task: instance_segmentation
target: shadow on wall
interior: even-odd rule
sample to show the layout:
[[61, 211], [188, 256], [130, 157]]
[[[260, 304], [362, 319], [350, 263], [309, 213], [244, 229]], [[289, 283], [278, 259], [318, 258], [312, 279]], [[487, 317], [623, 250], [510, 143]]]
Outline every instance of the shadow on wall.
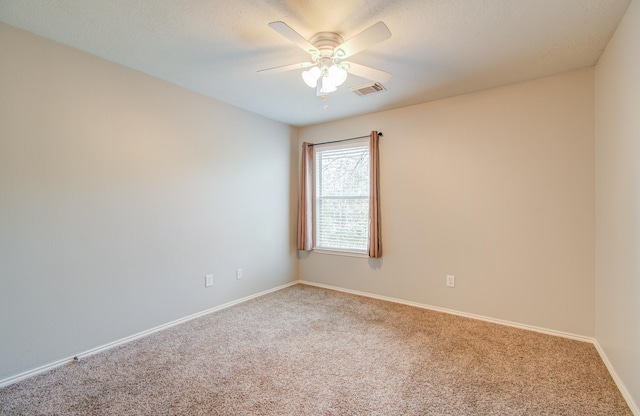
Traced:
[[370, 268], [379, 270], [382, 268], [383, 262], [383, 258], [381, 257], [379, 258], [369, 258], [368, 261]]

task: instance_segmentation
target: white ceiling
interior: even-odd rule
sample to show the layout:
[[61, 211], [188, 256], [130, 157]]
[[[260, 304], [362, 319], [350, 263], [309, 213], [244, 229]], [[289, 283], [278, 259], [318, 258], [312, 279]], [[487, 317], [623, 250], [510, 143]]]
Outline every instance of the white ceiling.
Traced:
[[[243, 0], [0, 0], [0, 21], [32, 32], [287, 124], [303, 126], [360, 114], [406, 106], [594, 65], [597, 61], [631, 0]], [[391, 72], [394, 76], [384, 84], [387, 89], [384, 93], [360, 97], [351, 92], [350, 87], [365, 84], [367, 80], [352, 76], [323, 102], [301, 79], [300, 70], [276, 73], [257, 73], [259, 69], [306, 61], [309, 55], [268, 27], [268, 22], [283, 21], [307, 38], [320, 31], [337, 31], [346, 40], [378, 21], [385, 21], [393, 37], [352, 57], [351, 61]]]

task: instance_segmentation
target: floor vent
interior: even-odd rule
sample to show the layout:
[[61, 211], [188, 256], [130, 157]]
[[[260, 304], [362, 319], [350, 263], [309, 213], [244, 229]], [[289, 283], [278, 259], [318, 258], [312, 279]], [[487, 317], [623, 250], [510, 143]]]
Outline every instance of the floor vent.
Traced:
[[369, 83], [355, 87], [352, 87], [352, 91], [357, 95], [362, 96], [374, 94], [379, 93], [386, 91], [386, 88], [381, 84], [377, 82]]

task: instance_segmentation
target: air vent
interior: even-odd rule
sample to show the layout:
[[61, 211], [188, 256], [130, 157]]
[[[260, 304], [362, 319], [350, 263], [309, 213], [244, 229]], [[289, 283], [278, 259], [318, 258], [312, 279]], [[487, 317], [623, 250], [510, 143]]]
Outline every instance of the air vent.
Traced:
[[362, 96], [374, 94], [379, 93], [386, 91], [386, 88], [381, 84], [377, 82], [369, 83], [355, 87], [352, 87], [352, 91], [357, 95]]

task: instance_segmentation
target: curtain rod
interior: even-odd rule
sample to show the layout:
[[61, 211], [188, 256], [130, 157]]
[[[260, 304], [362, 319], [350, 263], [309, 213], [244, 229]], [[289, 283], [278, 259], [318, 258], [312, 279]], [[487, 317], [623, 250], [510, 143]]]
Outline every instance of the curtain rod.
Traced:
[[[370, 137], [370, 135], [364, 135], [366, 136], [362, 136], [344, 139], [332, 141], [316, 143], [310, 143], [311, 146], [321, 145], [337, 143], [347, 141], [359, 139], [366, 138]], [[381, 137], [383, 136], [382, 132], [378, 132], [378, 136]]]

